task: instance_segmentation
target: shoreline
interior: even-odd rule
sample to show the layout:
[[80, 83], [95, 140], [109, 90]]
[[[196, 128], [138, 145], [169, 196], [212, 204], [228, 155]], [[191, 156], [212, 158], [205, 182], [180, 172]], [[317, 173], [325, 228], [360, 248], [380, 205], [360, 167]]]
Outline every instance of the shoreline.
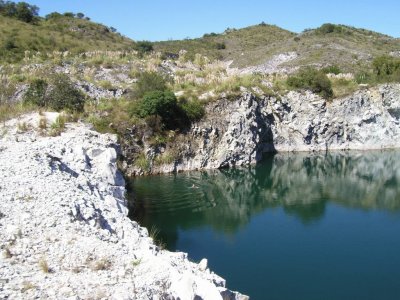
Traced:
[[[116, 165], [118, 148], [116, 136], [96, 133], [83, 124], [67, 124], [66, 130], [56, 137], [42, 136], [36, 128], [40, 116], [34, 113], [7, 122], [1, 126], [0, 145], [0, 174], [4, 179], [0, 185], [0, 198], [2, 202], [0, 222], [3, 258], [0, 263], [0, 297], [18, 299], [40, 297], [61, 299], [66, 298], [83, 299], [91, 297], [114, 299], [147, 299], [169, 297], [187, 299], [198, 297], [205, 299], [248, 299], [248, 297], [225, 289], [225, 280], [208, 270], [206, 258], [198, 264], [189, 261], [185, 253], [162, 250], [155, 245], [147, 230], [128, 218], [125, 182]], [[28, 130], [18, 133], [19, 122], [26, 122]], [[58, 113], [45, 113], [46, 118], [54, 119]]]

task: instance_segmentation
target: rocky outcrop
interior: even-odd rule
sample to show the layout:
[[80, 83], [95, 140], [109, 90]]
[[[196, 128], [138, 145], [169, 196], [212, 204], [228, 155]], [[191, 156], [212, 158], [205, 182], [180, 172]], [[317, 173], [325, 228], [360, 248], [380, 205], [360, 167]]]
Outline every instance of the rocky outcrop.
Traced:
[[[250, 94], [246, 94], [234, 101], [223, 99], [208, 105], [205, 119], [191, 126], [189, 132], [178, 137], [174, 145], [170, 145], [163, 149], [146, 149], [148, 157], [153, 157], [159, 153], [169, 152], [171, 147], [178, 158], [172, 164], [152, 165], [151, 173], [161, 173], [186, 170], [219, 168], [251, 164], [259, 161], [265, 152], [312, 151], [343, 150], [355, 149], [362, 150], [373, 149], [396, 148], [400, 147], [400, 84], [387, 84], [374, 88], [361, 90], [350, 96], [332, 101], [327, 101], [310, 92], [291, 92], [281, 97], [267, 97], [260, 99]], [[137, 168], [126, 165], [127, 173], [138, 174]]]
[[[115, 136], [98, 134], [82, 124], [68, 124], [66, 131], [57, 137], [42, 136], [38, 131], [39, 115], [31, 114], [16, 120], [11, 120], [0, 127], [0, 230], [1, 249], [4, 255], [0, 262], [0, 298], [5, 299], [225, 299], [248, 299], [226, 289], [224, 280], [207, 269], [207, 261], [203, 260], [198, 264], [189, 261], [185, 253], [171, 253], [154, 244], [147, 231], [127, 217], [124, 180], [116, 166], [118, 147]], [[55, 113], [39, 117], [54, 119]]]

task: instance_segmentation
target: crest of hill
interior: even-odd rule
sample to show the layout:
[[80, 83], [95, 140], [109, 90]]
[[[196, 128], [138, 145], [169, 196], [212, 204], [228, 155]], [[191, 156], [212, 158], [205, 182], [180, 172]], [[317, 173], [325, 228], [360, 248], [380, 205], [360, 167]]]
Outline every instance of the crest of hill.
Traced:
[[44, 53], [55, 51], [68, 51], [72, 54], [100, 50], [129, 50], [136, 44], [130, 39], [123, 36], [116, 32], [113, 28], [102, 25], [83, 18], [77, 18], [72, 16], [56, 14], [53, 18], [39, 18], [33, 23], [24, 22], [17, 19], [4, 16], [0, 16], [0, 48], [0, 61], [15, 62], [19, 61], [24, 58], [25, 51], [38, 52]]
[[299, 67], [307, 65], [338, 65], [343, 71], [354, 71], [371, 62], [374, 57], [399, 53], [400, 49], [400, 40], [389, 36], [368, 30], [343, 25], [325, 24], [318, 28], [305, 30], [300, 35], [275, 26], [262, 23], [261, 24], [241, 29], [227, 29], [223, 34], [205, 34], [202, 38], [173, 41], [156, 42], [154, 48], [159, 51], [170, 53], [176, 53], [181, 49], [187, 50], [189, 57], [198, 53], [214, 58], [226, 60], [233, 60], [233, 66], [240, 67], [246, 67], [264, 63], [279, 54], [289, 52], [297, 52], [297, 58], [285, 63], [289, 67]]

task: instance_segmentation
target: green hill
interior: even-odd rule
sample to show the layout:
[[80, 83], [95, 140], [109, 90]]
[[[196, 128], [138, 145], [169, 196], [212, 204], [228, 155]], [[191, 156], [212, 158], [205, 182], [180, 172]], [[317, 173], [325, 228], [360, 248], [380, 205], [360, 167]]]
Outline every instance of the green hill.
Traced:
[[262, 24], [236, 30], [231, 28], [220, 34], [206, 34], [202, 38], [186, 40], [157, 42], [154, 46], [157, 51], [176, 53], [181, 49], [187, 50], [189, 57], [197, 53], [224, 60], [233, 60], [233, 66], [244, 67], [265, 63], [275, 55], [288, 52], [295, 52], [299, 55], [295, 60], [285, 63], [289, 66], [300, 66], [313, 64], [320, 65], [337, 65], [347, 71], [352, 71], [369, 62], [375, 57], [389, 54], [396, 51], [400, 51], [400, 40], [392, 37], [367, 30], [341, 25], [326, 24], [317, 29], [306, 30], [302, 33], [298, 34], [271, 25]]
[[96, 50], [129, 50], [136, 44], [131, 40], [117, 33], [111, 28], [87, 20], [69, 16], [58, 15], [49, 19], [39, 18], [35, 23], [27, 23], [14, 18], [0, 16], [0, 61], [15, 62], [21, 60], [24, 56], [26, 51], [45, 53], [55, 51], [70, 51], [72, 54]]

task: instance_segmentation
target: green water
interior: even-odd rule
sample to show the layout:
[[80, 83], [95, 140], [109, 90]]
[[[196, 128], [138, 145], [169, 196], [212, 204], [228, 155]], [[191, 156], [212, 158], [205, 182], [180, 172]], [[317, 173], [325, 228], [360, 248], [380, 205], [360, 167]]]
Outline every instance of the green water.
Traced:
[[191, 260], [198, 261], [204, 257], [208, 258], [210, 268], [226, 279], [228, 288], [250, 295], [252, 299], [307, 300], [320, 299], [400, 299], [400, 152], [389, 151], [342, 154], [297, 154], [269, 156], [259, 165], [247, 168], [186, 173], [138, 178], [131, 182], [136, 198], [133, 218], [148, 228], [155, 226], [160, 230], [160, 237], [166, 244], [168, 249], [188, 252]]

